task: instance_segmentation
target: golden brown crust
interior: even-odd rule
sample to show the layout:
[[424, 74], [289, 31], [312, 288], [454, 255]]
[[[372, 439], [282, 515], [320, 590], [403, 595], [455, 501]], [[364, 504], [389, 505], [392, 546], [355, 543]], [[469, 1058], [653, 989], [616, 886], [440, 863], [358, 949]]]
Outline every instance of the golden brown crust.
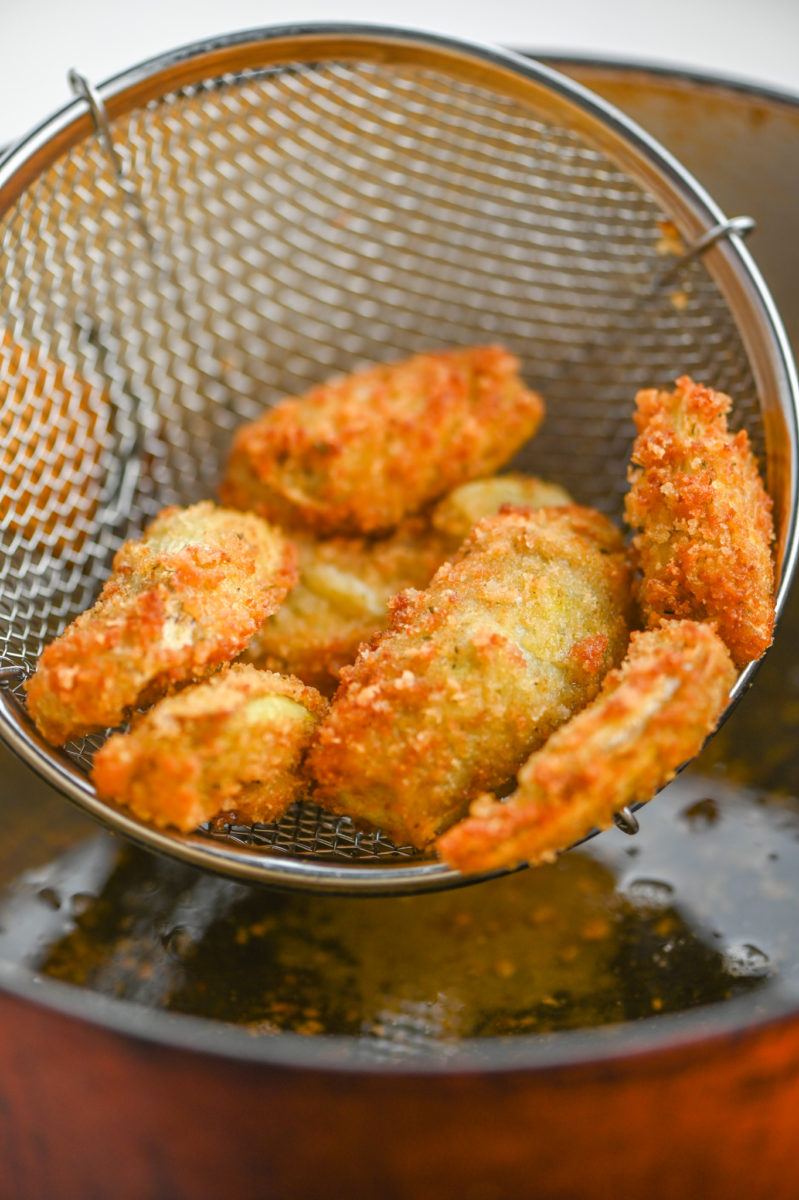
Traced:
[[454, 553], [476, 522], [506, 505], [534, 507], [572, 502], [560, 486], [518, 474], [507, 474], [474, 481], [453, 489], [428, 515], [406, 518], [392, 534], [381, 538], [332, 537], [321, 540], [293, 534], [299, 557], [300, 579], [276, 613], [267, 619], [241, 657], [264, 668], [295, 675], [328, 695], [336, 689], [342, 668], [353, 662], [361, 645], [369, 641], [389, 623], [388, 600], [407, 587], [424, 588], [447, 557]]
[[327, 703], [317, 692], [298, 681], [238, 664], [224, 668], [211, 678], [164, 699], [135, 720], [129, 733], [112, 735], [95, 756], [92, 777], [99, 795], [131, 809], [138, 817], [161, 828], [174, 827], [186, 832], [221, 813], [246, 823], [275, 820], [304, 790], [299, 768], [315, 726], [326, 712]]
[[467, 873], [548, 861], [596, 827], [605, 828], [624, 805], [647, 800], [673, 777], [680, 765], [698, 753], [725, 708], [736, 673], [725, 645], [708, 624], [677, 620], [650, 631], [633, 633], [626, 661], [606, 677], [597, 699], [554, 733], [547, 743], [529, 758], [519, 774], [517, 788], [505, 803], [484, 795], [472, 804], [470, 816], [445, 833], [436, 846], [443, 861]]
[[355, 660], [359, 647], [387, 625], [389, 599], [404, 587], [424, 587], [445, 558], [448, 541], [423, 518], [407, 518], [394, 533], [382, 539], [346, 538], [315, 539], [295, 536], [301, 578], [279, 609], [261, 627], [242, 656], [245, 660], [275, 671], [292, 674], [329, 695], [335, 690], [342, 668]]
[[514, 776], [520, 762], [564, 720], [596, 694], [603, 674], [623, 657], [628, 635], [629, 572], [622, 537], [600, 513], [574, 506], [527, 511], [508, 511], [481, 521], [463, 545], [455, 563], [444, 563], [424, 592], [408, 589], [393, 600], [390, 628], [360, 653], [355, 665], [342, 671], [342, 684], [308, 758], [308, 771], [318, 787], [314, 797], [325, 807], [382, 829], [395, 840], [424, 848], [483, 788], [498, 788]]
[[727, 414], [731, 405], [729, 397], [681, 377], [674, 392], [649, 390], [638, 393], [636, 419], [639, 435], [634, 446], [626, 508], [627, 521], [636, 532], [632, 547], [641, 575], [637, 590], [645, 621], [651, 628], [663, 617], [713, 621], [739, 667], [761, 655], [772, 642], [774, 618], [774, 589], [772, 503], [762, 483], [745, 431], [733, 434], [727, 430]]
[[526, 388], [518, 375], [518, 361], [500, 346], [487, 346], [415, 356], [397, 364], [382, 365], [318, 386], [301, 398], [285, 400], [236, 433], [226, 477], [219, 492], [225, 504], [255, 511], [287, 528], [304, 528], [320, 534], [384, 533], [459, 483], [491, 472], [504, 463], [537, 429], [544, 411], [540, 396]]
[[240, 653], [268, 613], [275, 610], [296, 578], [296, 553], [279, 532], [254, 515], [220, 509], [208, 501], [183, 509], [163, 509], [140, 540], [124, 542], [114, 558], [113, 572], [95, 605], [76, 619], [41, 655], [36, 672], [28, 684], [28, 708], [44, 738], [56, 745], [89, 732], [117, 725], [131, 708], [153, 701], [171, 686], [204, 676]]

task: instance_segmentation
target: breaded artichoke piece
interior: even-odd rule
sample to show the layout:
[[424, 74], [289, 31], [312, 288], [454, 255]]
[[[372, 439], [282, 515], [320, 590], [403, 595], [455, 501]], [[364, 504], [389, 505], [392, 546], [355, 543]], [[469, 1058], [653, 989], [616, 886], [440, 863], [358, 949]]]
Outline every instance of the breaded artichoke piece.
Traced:
[[479, 519], [508, 504], [532, 507], [570, 503], [569, 495], [559, 486], [519, 474], [509, 474], [462, 484], [437, 504], [429, 516], [406, 518], [394, 533], [382, 538], [294, 538], [299, 554], [300, 579], [277, 612], [264, 623], [242, 658], [269, 669], [291, 674], [329, 694], [335, 690], [343, 667], [353, 662], [361, 645], [370, 640], [388, 624], [388, 601], [406, 587], [424, 588], [438, 568], [457, 548]]
[[563, 506], [573, 503], [572, 497], [563, 487], [536, 477], [511, 472], [504, 474], [474, 480], [457, 487], [435, 505], [431, 518], [432, 526], [445, 537], [450, 546], [457, 548], [478, 522], [485, 517], [497, 512], [504, 506], [535, 509], [543, 507]]
[[130, 809], [138, 817], [158, 827], [189, 831], [221, 813], [244, 823], [267, 822], [278, 818], [303, 792], [300, 764], [315, 728], [328, 706], [321, 694], [295, 680], [242, 664], [222, 668], [216, 675], [159, 701], [151, 710], [135, 719], [130, 732], [113, 734], [95, 756], [92, 778], [100, 796]]
[[94, 606], [76, 618], [42, 654], [27, 690], [28, 708], [41, 734], [54, 745], [120, 723], [131, 708], [153, 702], [172, 686], [205, 676], [240, 653], [268, 614], [276, 609], [297, 577], [296, 552], [282, 534], [255, 515], [220, 509], [207, 500], [185, 509], [168, 507], [151, 523], [141, 539], [125, 542], [114, 557], [113, 571]]
[[774, 619], [774, 585], [772, 501], [766, 492], [745, 432], [731, 433], [726, 427], [731, 398], [682, 376], [673, 391], [644, 390], [637, 395], [635, 420], [638, 430], [629, 475], [631, 486], [626, 499], [626, 519], [635, 532], [633, 551], [640, 574], [638, 596], [647, 626], [656, 626], [663, 617], [713, 621], [739, 667], [761, 655], [772, 642]]
[[630, 575], [622, 537], [606, 518], [592, 510], [571, 506], [530, 511], [508, 511], [484, 519], [470, 534], [454, 563], [444, 563], [425, 591], [406, 590], [393, 600], [391, 625], [343, 671], [340, 689], [309, 753], [307, 769], [316, 786], [315, 799], [327, 809], [382, 829], [396, 842], [424, 848], [484, 789], [499, 790], [512, 780], [520, 764], [562, 721], [594, 697], [605, 672], [620, 661], [627, 646]]
[[517, 789], [502, 803], [493, 796], [482, 795], [473, 803], [468, 817], [443, 834], [436, 845], [441, 859], [466, 873], [545, 862], [597, 828], [609, 827], [615, 813], [630, 803], [647, 801], [674, 776], [679, 767], [697, 754], [722, 715], [737, 674], [726, 647], [710, 625], [686, 620], [665, 623], [652, 631], [632, 633], [628, 655], [620, 668], [608, 674], [596, 699], [555, 732], [545, 745], [530, 757], [519, 773]]
[[380, 631], [388, 621], [388, 603], [391, 597], [406, 586], [424, 587], [445, 558], [448, 542], [422, 518], [407, 518], [394, 533], [383, 539], [349, 538], [312, 539], [295, 536], [299, 562], [299, 580], [277, 612], [264, 623], [243, 655], [244, 660], [265, 668], [294, 675], [328, 695], [335, 690], [341, 669], [354, 661], [360, 645]]
[[314, 388], [302, 398], [284, 400], [236, 433], [221, 496], [225, 504], [257, 512], [287, 528], [311, 530], [318, 534], [375, 534], [395, 529], [406, 515], [414, 514], [454, 486], [497, 469], [536, 431], [543, 415], [543, 400], [525, 386], [518, 374], [518, 360], [498, 345], [418, 355], [397, 364], [377, 366]]
[[241, 657], [250, 663], [297, 676], [329, 696], [335, 690], [343, 668], [353, 662], [363, 642], [368, 642], [389, 623], [389, 599], [405, 588], [423, 588], [480, 519], [508, 504], [536, 507], [572, 502], [562, 487], [525, 475], [509, 473], [460, 485], [438, 502], [429, 517], [409, 517], [387, 538], [334, 538], [314, 539], [296, 535], [294, 540], [299, 552], [300, 580], [276, 613], [265, 622]]

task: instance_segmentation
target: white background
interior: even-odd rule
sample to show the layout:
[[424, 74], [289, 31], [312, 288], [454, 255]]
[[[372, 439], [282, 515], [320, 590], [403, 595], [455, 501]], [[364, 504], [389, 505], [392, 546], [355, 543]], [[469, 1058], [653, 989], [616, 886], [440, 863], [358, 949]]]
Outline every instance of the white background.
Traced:
[[345, 20], [410, 26], [522, 48], [579, 53], [705, 69], [799, 92], [799, 0], [546, 0], [391, 0], [381, 4], [338, 0], [303, 0], [289, 5], [263, 0], [0, 0], [0, 144], [12, 141], [70, 99], [65, 76], [73, 65], [97, 83], [145, 58], [196, 39], [250, 27], [310, 20]]

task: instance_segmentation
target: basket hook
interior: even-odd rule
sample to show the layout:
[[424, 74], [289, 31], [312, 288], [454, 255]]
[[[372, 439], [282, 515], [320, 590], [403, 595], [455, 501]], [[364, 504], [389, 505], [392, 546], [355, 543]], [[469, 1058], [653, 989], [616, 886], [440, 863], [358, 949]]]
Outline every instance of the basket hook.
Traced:
[[746, 237], [756, 226], [755, 218], [745, 215], [728, 218], [711, 227], [677, 258], [657, 280], [657, 288], [673, 280], [680, 270], [723, 238], [732, 235]]
[[128, 177], [123, 156], [114, 144], [107, 112], [103, 101], [97, 90], [85, 75], [72, 67], [68, 72], [68, 82], [74, 94], [86, 102], [100, 143], [112, 166], [118, 183], [125, 197], [133, 207], [139, 228], [149, 243], [152, 250], [156, 250], [156, 241], [147, 223], [141, 198], [135, 186]]
[[637, 818], [628, 806], [626, 806], [614, 815], [614, 822], [619, 829], [626, 834], [632, 836], [639, 832], [640, 826]]
[[115, 172], [121, 180], [125, 174], [123, 159], [114, 145], [107, 114], [104, 103], [96, 89], [88, 79], [74, 67], [68, 71], [68, 82], [75, 96], [86, 101], [99, 139], [103, 148], [113, 164]]

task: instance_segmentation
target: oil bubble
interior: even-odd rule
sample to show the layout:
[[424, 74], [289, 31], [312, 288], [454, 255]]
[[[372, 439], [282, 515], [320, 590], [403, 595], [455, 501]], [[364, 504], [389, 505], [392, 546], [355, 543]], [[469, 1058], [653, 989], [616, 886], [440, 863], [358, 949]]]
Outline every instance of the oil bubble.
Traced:
[[767, 975], [771, 968], [769, 956], [759, 948], [750, 943], [740, 943], [728, 946], [725, 953], [725, 967], [729, 975], [744, 978], [755, 978]]
[[38, 891], [37, 896], [41, 901], [53, 910], [58, 910], [61, 906], [61, 898], [58, 893], [54, 888], [47, 886]]
[[186, 958], [195, 951], [196, 945], [189, 931], [183, 926], [177, 925], [167, 933], [162, 940], [165, 947], [170, 953], [180, 958]]
[[70, 899], [70, 906], [75, 917], [79, 919], [84, 916], [92, 907], [95, 902], [96, 897], [90, 893], [83, 892], [79, 892], [72, 895]]
[[675, 891], [674, 887], [665, 881], [645, 878], [638, 878], [633, 880], [627, 885], [626, 892], [632, 902], [639, 905], [649, 907], [666, 907], [672, 903]]

